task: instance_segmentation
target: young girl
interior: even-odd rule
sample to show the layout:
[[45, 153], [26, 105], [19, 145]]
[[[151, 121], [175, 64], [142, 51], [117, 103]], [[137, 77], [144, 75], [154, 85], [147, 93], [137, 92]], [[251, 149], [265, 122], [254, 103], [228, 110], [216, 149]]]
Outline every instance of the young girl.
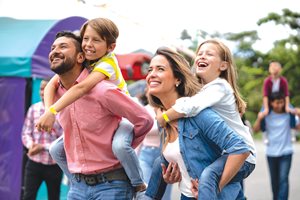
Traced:
[[[202, 42], [198, 48], [195, 60], [195, 70], [201, 84], [203, 84], [203, 88], [194, 97], [185, 97], [177, 99], [175, 105], [170, 109], [157, 116], [159, 123], [164, 126], [171, 121], [183, 117], [191, 117], [196, 115], [206, 108], [210, 107], [217, 112], [232, 129], [243, 137], [245, 141], [252, 151], [245, 163], [238, 173], [232, 181], [241, 181], [249, 175], [254, 170], [256, 161], [256, 151], [253, 139], [248, 127], [244, 125], [239, 114], [245, 112], [246, 105], [240, 96], [236, 82], [236, 71], [231, 53], [228, 47], [218, 40], [212, 39]], [[216, 188], [214, 195], [209, 191], [204, 188], [215, 180], [213, 175], [215, 171], [219, 171], [216, 173], [221, 176], [216, 179], [220, 182], [222, 178], [222, 173], [220, 164], [224, 165], [227, 159], [224, 155], [220, 160], [215, 162], [205, 169], [200, 179], [199, 188], [199, 199], [208, 199], [212, 197], [212, 195], [216, 197], [218, 193], [222, 188]]]
[[[58, 75], [54, 76], [46, 87], [45, 92], [46, 95], [45, 104], [48, 109], [41, 118], [37, 126], [38, 128], [47, 130], [52, 128], [54, 116], [60, 111], [87, 93], [99, 82], [105, 79], [109, 80], [118, 86], [118, 88], [129, 95], [126, 83], [122, 75], [116, 58], [113, 52], [116, 46], [116, 39], [118, 38], [119, 32], [117, 27], [111, 20], [103, 18], [97, 18], [87, 21], [82, 27], [80, 33], [82, 40], [82, 48], [86, 59], [86, 63], [92, 72], [90, 74], [85, 80], [69, 89], [59, 100], [54, 103], [54, 94], [58, 86]], [[143, 191], [146, 189], [141, 173], [142, 173], [137, 156], [131, 146], [133, 135], [133, 125], [127, 120], [123, 118], [114, 136], [112, 147], [115, 155], [123, 166], [136, 192]], [[57, 149], [64, 149], [62, 148], [54, 148]], [[60, 142], [59, 145], [64, 144]]]

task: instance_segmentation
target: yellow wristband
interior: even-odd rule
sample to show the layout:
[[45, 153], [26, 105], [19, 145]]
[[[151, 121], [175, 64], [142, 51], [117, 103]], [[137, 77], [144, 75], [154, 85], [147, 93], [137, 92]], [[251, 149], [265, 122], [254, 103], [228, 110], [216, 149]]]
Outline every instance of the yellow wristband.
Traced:
[[50, 106], [49, 109], [49, 110], [52, 114], [57, 115], [59, 113], [55, 110], [54, 106]]
[[166, 113], [164, 112], [163, 111], [162, 116], [167, 123], [171, 122], [170, 121]]

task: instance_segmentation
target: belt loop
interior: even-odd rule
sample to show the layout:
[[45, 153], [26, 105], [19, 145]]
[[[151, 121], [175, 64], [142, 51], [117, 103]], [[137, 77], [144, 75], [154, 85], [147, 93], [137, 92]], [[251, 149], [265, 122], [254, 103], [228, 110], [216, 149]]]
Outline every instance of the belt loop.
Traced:
[[106, 182], [107, 180], [107, 178], [106, 178], [104, 173], [101, 173], [101, 176], [102, 182]]
[[81, 181], [81, 177], [80, 174], [75, 174], [75, 180], [79, 183]]

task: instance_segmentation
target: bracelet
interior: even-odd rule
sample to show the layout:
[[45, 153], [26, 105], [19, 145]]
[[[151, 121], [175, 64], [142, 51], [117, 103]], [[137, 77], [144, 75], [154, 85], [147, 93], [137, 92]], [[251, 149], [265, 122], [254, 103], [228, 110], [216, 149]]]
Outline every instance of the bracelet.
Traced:
[[163, 111], [162, 116], [167, 123], [171, 122], [170, 121], [169, 118], [165, 112], [164, 113]]
[[49, 110], [52, 114], [57, 115], [59, 113], [55, 110], [54, 106], [50, 106], [49, 109]]

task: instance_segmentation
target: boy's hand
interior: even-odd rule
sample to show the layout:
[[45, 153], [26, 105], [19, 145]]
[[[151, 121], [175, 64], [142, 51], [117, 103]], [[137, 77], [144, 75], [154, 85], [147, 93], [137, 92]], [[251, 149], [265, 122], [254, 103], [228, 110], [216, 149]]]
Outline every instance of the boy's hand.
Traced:
[[56, 119], [55, 115], [48, 111], [46, 111], [39, 119], [37, 124], [36, 125], [37, 129], [40, 131], [45, 131], [50, 132], [52, 129]]
[[191, 182], [192, 183], [191, 190], [193, 195], [197, 200], [198, 198], [198, 187], [199, 183], [198, 179], [192, 179]]
[[162, 170], [162, 174], [165, 182], [169, 184], [174, 184], [172, 183], [180, 182], [181, 180], [181, 173], [180, 171], [177, 163], [170, 162], [167, 168], [166, 167], [164, 164], [161, 164]]

